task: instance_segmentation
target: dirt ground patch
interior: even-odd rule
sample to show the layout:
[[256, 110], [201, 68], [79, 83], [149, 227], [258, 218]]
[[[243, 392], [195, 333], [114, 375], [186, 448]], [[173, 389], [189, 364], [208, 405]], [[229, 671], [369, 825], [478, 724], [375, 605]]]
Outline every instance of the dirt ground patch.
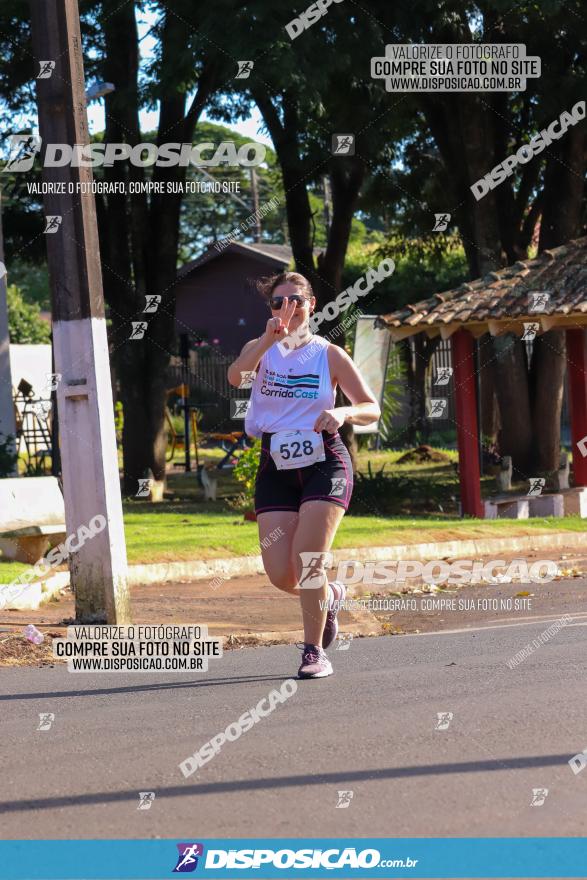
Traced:
[[450, 463], [451, 459], [448, 455], [427, 445], [421, 445], [409, 451], [397, 459], [397, 464], [416, 464], [428, 462], [433, 462]]
[[27, 640], [20, 632], [12, 632], [7, 635], [0, 636], [0, 666], [52, 666], [59, 661], [53, 659], [51, 649], [52, 638], [61, 634], [51, 631], [44, 633], [46, 639], [41, 645], [36, 645]]
[[[302, 640], [300, 608], [298, 600], [272, 587], [265, 576], [253, 576], [226, 580], [215, 590], [209, 580], [131, 586], [132, 622], [136, 624], [193, 624], [206, 625], [210, 636], [222, 637], [224, 648], [228, 650], [260, 644], [266, 645], [295, 642]], [[9, 666], [51, 665], [62, 661], [53, 659], [51, 652], [52, 636], [65, 638], [67, 626], [75, 624], [75, 604], [73, 594], [68, 589], [63, 591], [59, 599], [43, 605], [36, 611], [1, 611], [0, 616], [0, 665]], [[341, 624], [356, 637], [375, 631], [381, 633], [381, 627], [372, 615], [343, 613], [340, 617]], [[47, 637], [39, 647], [31, 643], [23, 635], [24, 628], [31, 623]]]

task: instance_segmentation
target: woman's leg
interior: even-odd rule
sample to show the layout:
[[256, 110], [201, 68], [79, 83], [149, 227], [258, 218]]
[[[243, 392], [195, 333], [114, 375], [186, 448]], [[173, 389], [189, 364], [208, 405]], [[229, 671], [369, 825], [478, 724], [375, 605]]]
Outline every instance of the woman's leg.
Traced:
[[341, 506], [325, 501], [316, 500], [306, 502], [301, 505], [298, 516], [298, 521], [293, 541], [292, 552], [296, 581], [300, 587], [299, 592], [302, 610], [305, 643], [320, 646], [327, 613], [328, 583], [326, 572], [328, 565], [328, 554], [338, 527], [345, 511]]
[[293, 595], [299, 595], [297, 570], [293, 562], [292, 548], [298, 520], [298, 511], [270, 511], [258, 514], [257, 519], [264, 568], [272, 584], [277, 588]]

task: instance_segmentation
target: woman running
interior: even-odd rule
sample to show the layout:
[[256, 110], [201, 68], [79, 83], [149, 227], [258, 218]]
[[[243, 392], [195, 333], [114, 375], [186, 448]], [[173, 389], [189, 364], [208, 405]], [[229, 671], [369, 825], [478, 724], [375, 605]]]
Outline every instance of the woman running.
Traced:
[[[300, 598], [304, 633], [303, 655], [298, 674], [300, 678], [321, 678], [332, 674], [332, 667], [324, 649], [334, 642], [338, 632], [337, 613], [345, 598], [345, 585], [339, 582], [328, 583], [325, 562], [337, 529], [349, 504], [353, 486], [351, 459], [337, 431], [345, 422], [365, 426], [381, 417], [378, 403], [345, 350], [310, 332], [309, 321], [316, 303], [309, 281], [301, 274], [289, 272], [274, 276], [261, 286], [272, 312], [262, 337], [247, 342], [227, 373], [232, 386], [242, 386], [244, 373], [256, 373], [245, 423], [246, 434], [262, 438], [261, 458], [255, 484], [255, 504], [264, 568], [273, 586]], [[335, 390], [338, 385], [353, 405], [335, 408]]]

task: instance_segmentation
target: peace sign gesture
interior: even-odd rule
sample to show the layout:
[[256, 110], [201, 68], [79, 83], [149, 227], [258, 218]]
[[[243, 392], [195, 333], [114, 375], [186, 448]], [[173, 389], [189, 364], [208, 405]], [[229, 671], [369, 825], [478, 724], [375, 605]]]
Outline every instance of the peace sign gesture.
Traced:
[[269, 344], [280, 341], [288, 335], [289, 331], [289, 325], [296, 308], [296, 301], [289, 302], [287, 297], [283, 297], [281, 306], [274, 317], [270, 318], [267, 323], [265, 333], [265, 338]]

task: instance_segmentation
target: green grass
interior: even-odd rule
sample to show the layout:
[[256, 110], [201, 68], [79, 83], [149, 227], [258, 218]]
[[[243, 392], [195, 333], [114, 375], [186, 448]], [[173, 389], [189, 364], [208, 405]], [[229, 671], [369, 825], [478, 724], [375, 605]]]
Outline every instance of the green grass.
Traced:
[[259, 553], [256, 523], [245, 522], [242, 514], [219, 509], [219, 502], [212, 502], [206, 510], [204, 505], [191, 504], [174, 505], [175, 509], [162, 512], [160, 505], [144, 504], [144, 510], [139, 510], [138, 504], [132, 509], [127, 508], [125, 514], [125, 528], [129, 562], [137, 562], [183, 560], [253, 554]]
[[0, 584], [8, 584], [29, 568], [29, 566], [23, 563], [7, 561], [0, 554]]
[[[256, 523], [245, 522], [240, 514], [196, 511], [191, 512], [163, 513], [127, 513], [125, 519], [129, 562], [142, 562], [220, 558], [260, 553]], [[546, 520], [450, 520], [431, 517], [411, 518], [381, 518], [373, 516], [357, 516], [343, 518], [334, 543], [335, 548], [423, 543], [468, 538], [499, 537], [506, 535], [525, 535], [551, 531], [584, 531], [587, 523], [578, 517], [554, 518]]]
[[[227, 502], [242, 490], [230, 470], [218, 472], [218, 501], [205, 502], [195, 474], [186, 474], [179, 469], [169, 474], [166, 500], [161, 505], [134, 499], [124, 503], [124, 512], [128, 559], [130, 563], [143, 563], [233, 557], [259, 553], [256, 523], [244, 521], [242, 512], [231, 509]], [[444, 512], [420, 511], [403, 515], [403, 504], [412, 505], [409, 488], [396, 515], [378, 515], [374, 505], [359, 506], [358, 514], [344, 517], [336, 537], [334, 548], [406, 544], [508, 535], [522, 536], [555, 531], [587, 531], [587, 523], [578, 517], [520, 520], [494, 520], [488, 521], [458, 518], [444, 506], [444, 498], [458, 493], [458, 480], [453, 465], [458, 456], [453, 450], [444, 450], [451, 460], [448, 464], [431, 463], [397, 465], [397, 459], [404, 453], [388, 451], [359, 453], [359, 471], [366, 472], [369, 460], [374, 474], [386, 463], [385, 472], [394, 477], [407, 477], [418, 487], [424, 487], [420, 495], [426, 499], [427, 487], [434, 487], [435, 497], [443, 501]], [[25, 564], [3, 561], [0, 555], [0, 583], [8, 583], [28, 568]], [[218, 449], [202, 450], [201, 460], [216, 461], [224, 454]], [[483, 482], [485, 494], [490, 494], [494, 481], [487, 477]]]
[[[129, 563], [141, 563], [206, 559], [259, 554], [259, 549], [256, 524], [242, 520], [242, 515], [194, 504], [176, 505], [173, 511], [159, 505], [138, 502], [125, 510], [125, 528]], [[484, 538], [554, 532], [586, 530], [586, 522], [577, 516], [558, 518], [519, 520], [459, 520], [430, 517], [387, 517], [361, 516], [343, 518], [334, 544], [335, 548], [408, 544], [475, 538]], [[7, 583], [27, 569], [25, 564], [0, 561], [0, 583]]]

